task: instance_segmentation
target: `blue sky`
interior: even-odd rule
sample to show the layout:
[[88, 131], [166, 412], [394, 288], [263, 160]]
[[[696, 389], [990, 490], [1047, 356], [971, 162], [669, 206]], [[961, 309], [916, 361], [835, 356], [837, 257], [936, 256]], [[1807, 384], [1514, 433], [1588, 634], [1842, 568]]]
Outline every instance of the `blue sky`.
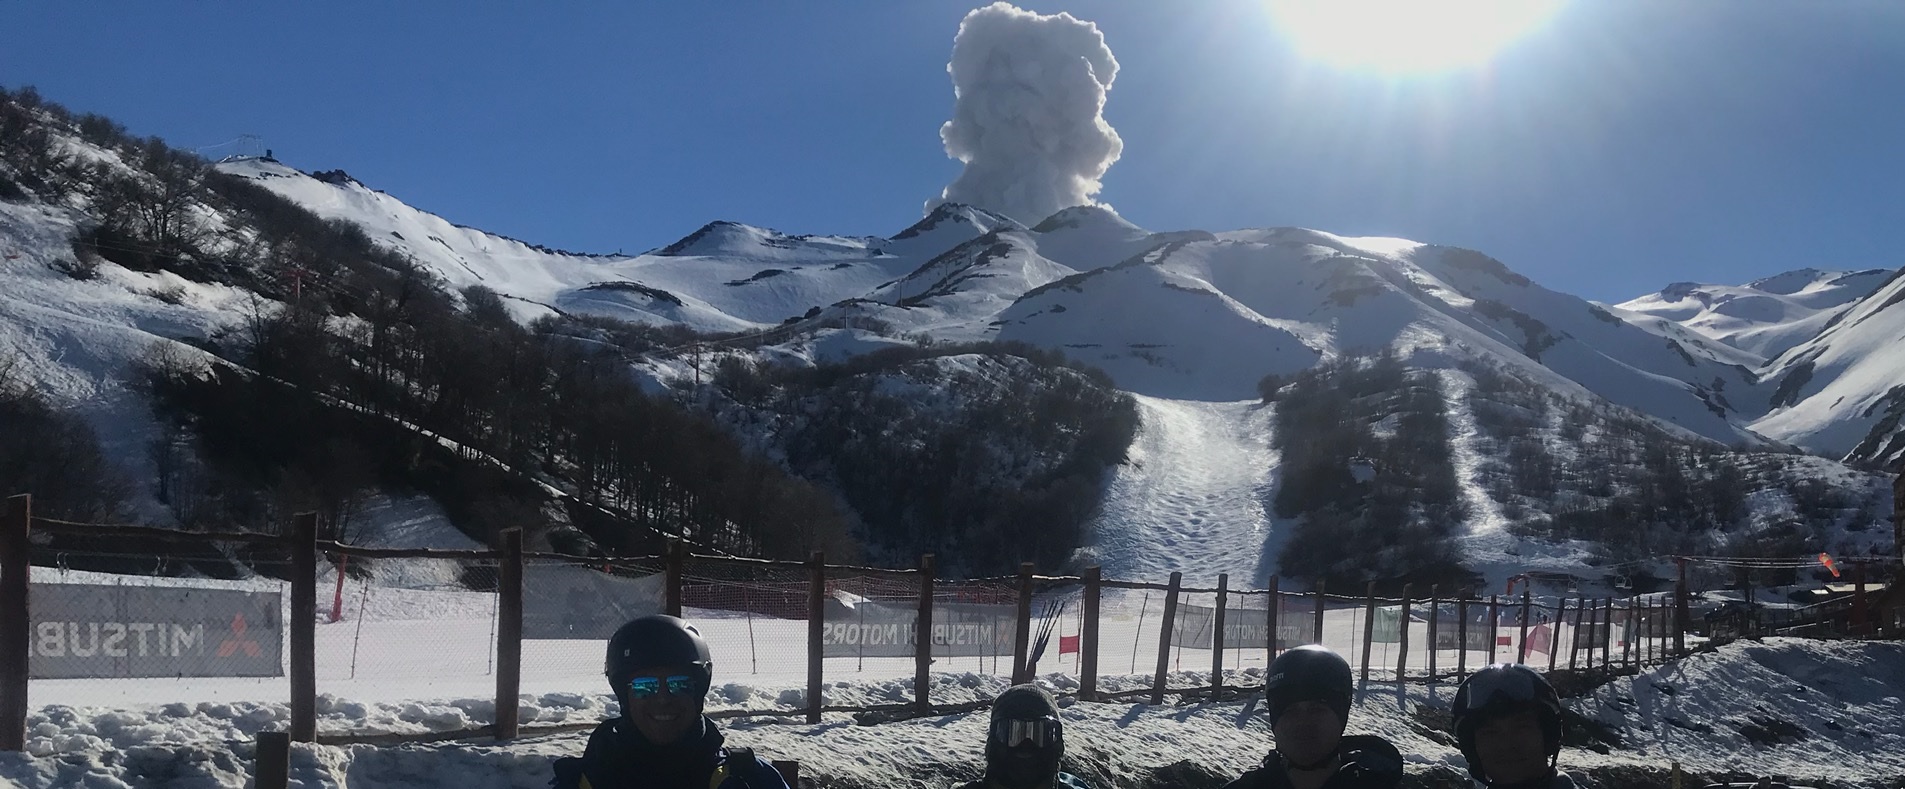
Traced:
[[[1098, 23], [1122, 67], [1104, 113], [1126, 144], [1100, 195], [1130, 220], [1154, 230], [1302, 225], [1350, 235], [1393, 235], [1481, 249], [1552, 288], [1615, 302], [1678, 280], [1741, 282], [1794, 267], [1859, 268], [1905, 266], [1893, 239], [1905, 218], [1905, 4], [1893, 1], [1578, 0], [1482, 68], [1418, 77], [1385, 77], [1304, 60], [1258, 1], [1120, 2], [1021, 3], [1045, 14], [1066, 11]], [[343, 168], [368, 184], [453, 220], [550, 246], [601, 252], [657, 248], [714, 219], [733, 219], [799, 233], [892, 234], [959, 172], [936, 136], [953, 103], [945, 64], [959, 20], [974, 3], [884, 2], [777, 3], [735, 0], [717, 3], [0, 3], [0, 85], [35, 84], [48, 98], [192, 148], [255, 132], [287, 163], [307, 170]]]

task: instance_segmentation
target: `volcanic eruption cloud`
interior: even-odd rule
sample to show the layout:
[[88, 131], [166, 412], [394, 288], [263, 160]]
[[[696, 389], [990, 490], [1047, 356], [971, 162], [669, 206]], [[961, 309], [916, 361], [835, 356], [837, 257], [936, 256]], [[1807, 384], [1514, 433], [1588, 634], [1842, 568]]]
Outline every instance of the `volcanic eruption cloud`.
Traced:
[[953, 116], [939, 131], [948, 155], [964, 163], [961, 174], [926, 209], [948, 202], [963, 203], [999, 212], [1030, 226], [1066, 207], [1092, 204], [1102, 176], [1121, 155], [1123, 142], [1101, 113], [1119, 67], [1096, 25], [1064, 13], [1042, 16], [1002, 1], [970, 12], [960, 24], [948, 68], [956, 95]]

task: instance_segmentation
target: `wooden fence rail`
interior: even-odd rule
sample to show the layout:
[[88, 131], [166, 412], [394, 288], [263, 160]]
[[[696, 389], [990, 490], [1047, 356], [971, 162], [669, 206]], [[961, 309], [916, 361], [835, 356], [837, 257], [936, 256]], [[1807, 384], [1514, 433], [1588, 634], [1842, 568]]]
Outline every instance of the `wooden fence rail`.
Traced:
[[[964, 582], [940, 580], [934, 556], [923, 556], [917, 568], [900, 569], [829, 565], [820, 551], [799, 562], [688, 554], [677, 541], [661, 556], [625, 557], [582, 556], [525, 551], [522, 531], [504, 530], [494, 548], [473, 550], [371, 549], [319, 538], [315, 514], [296, 515], [284, 533], [192, 533], [142, 527], [70, 523], [32, 518], [30, 496], [9, 498], [0, 527], [0, 751], [24, 749], [29, 647], [29, 529], [38, 527], [57, 536], [155, 539], [175, 543], [233, 543], [282, 547], [290, 560], [289, 676], [291, 717], [286, 735], [294, 742], [317, 742], [315, 668], [316, 578], [318, 557], [411, 558], [494, 563], [498, 573], [495, 722], [466, 732], [426, 735], [437, 739], [482, 736], [505, 740], [543, 730], [520, 726], [524, 568], [527, 560], [556, 560], [587, 566], [634, 565], [663, 573], [663, 610], [680, 614], [690, 584], [745, 583], [698, 578], [690, 568], [803, 573], [806, 602], [794, 595], [803, 582], [788, 579], [784, 615], [804, 612], [807, 624], [807, 689], [800, 710], [723, 710], [719, 716], [794, 716], [816, 723], [828, 712], [870, 712], [921, 715], [973, 706], [933, 704], [932, 635], [938, 597]], [[1306, 599], [1311, 606], [1312, 642], [1326, 641], [1326, 612], [1332, 604], [1362, 614], [1361, 679], [1370, 679], [1378, 613], [1396, 614], [1398, 633], [1389, 634], [1386, 617], [1383, 640], [1399, 642], [1395, 681], [1423, 682], [1458, 681], [1470, 674], [1470, 615], [1478, 604], [1487, 605], [1487, 654], [1498, 655], [1503, 609], [1498, 595], [1479, 602], [1458, 588], [1453, 599], [1457, 656], [1452, 674], [1441, 671], [1444, 602], [1439, 586], [1429, 586], [1427, 599], [1415, 599], [1412, 586], [1403, 586], [1401, 598], [1380, 598], [1372, 582], [1360, 598], [1330, 597], [1321, 580], [1311, 592], [1285, 592], [1278, 577], [1268, 578], [1267, 589], [1232, 589], [1229, 575], [1219, 575], [1214, 589], [1187, 588], [1178, 572], [1165, 584], [1106, 579], [1096, 566], [1075, 575], [1039, 575], [1029, 562], [1015, 576], [985, 581], [1016, 584], [1011, 662], [1014, 682], [1031, 681], [1034, 666], [1029, 650], [1035, 599], [1043, 588], [1075, 588], [1080, 619], [1076, 644], [1061, 648], [1078, 652], [1078, 698], [1087, 702], [1140, 697], [1159, 705], [1168, 693], [1214, 698], [1248, 689], [1233, 687], [1236, 667], [1226, 665], [1226, 652], [1261, 649], [1268, 662], [1290, 643], [1279, 638], [1280, 625], [1301, 625]], [[825, 703], [825, 615], [832, 583], [855, 579], [889, 578], [911, 595], [916, 588], [913, 700], [898, 704], [842, 707]], [[1685, 653], [1686, 594], [1684, 578], [1670, 599], [1578, 600], [1540, 609], [1555, 614], [1548, 629], [1547, 669], [1557, 669], [1567, 614], [1575, 614], [1567, 667], [1577, 668], [1583, 646], [1594, 669], [1594, 647], [1601, 649], [1600, 670], [1612, 669], [1613, 625], [1618, 607], [1630, 637], [1621, 643], [1621, 666], [1628, 670]], [[1158, 626], [1154, 672], [1148, 689], [1106, 694], [1100, 687], [1104, 592], [1105, 588], [1164, 592], [1161, 616], [1154, 606], [1138, 627]], [[1210, 629], [1210, 677], [1193, 687], [1173, 687], [1169, 669], [1180, 618]], [[1268, 626], [1265, 639], [1236, 642], [1230, 626], [1244, 609], [1256, 609]], [[1523, 590], [1515, 655], [1527, 661], [1534, 606], [1531, 590]], [[1427, 665], [1411, 670], [1411, 621], [1425, 611]], [[1182, 597], [1186, 594], [1212, 594], [1215, 606], [1204, 621], [1183, 612]], [[261, 739], [260, 787], [272, 779]], [[1349, 656], [1355, 645], [1335, 645]]]

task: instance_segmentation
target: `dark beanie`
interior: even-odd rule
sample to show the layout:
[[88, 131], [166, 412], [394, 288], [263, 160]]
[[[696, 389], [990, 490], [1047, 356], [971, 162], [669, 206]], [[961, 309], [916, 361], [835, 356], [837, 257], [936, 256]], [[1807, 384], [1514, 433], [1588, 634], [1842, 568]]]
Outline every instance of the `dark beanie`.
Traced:
[[1322, 702], [1336, 713], [1340, 723], [1347, 724], [1354, 693], [1352, 673], [1347, 661], [1332, 651], [1319, 645], [1309, 645], [1286, 651], [1272, 663], [1266, 683], [1265, 695], [1270, 721], [1273, 726], [1287, 708], [1297, 703], [1308, 701]]
[[1000, 694], [993, 702], [990, 719], [996, 721], [1003, 719], [1030, 720], [1044, 717], [1058, 717], [1058, 709], [1055, 701], [1049, 693], [1035, 685], [1021, 684], [1009, 688]]

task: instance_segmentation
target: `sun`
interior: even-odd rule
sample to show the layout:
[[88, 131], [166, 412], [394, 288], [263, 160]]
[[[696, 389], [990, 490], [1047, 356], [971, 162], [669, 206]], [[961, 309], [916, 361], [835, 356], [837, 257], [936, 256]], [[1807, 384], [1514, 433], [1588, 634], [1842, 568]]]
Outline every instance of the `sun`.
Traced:
[[1305, 57], [1347, 68], [1397, 74], [1432, 72], [1473, 66], [1485, 62], [1503, 47], [1549, 20], [1562, 5], [1561, 0], [1264, 0], [1276, 24]]

